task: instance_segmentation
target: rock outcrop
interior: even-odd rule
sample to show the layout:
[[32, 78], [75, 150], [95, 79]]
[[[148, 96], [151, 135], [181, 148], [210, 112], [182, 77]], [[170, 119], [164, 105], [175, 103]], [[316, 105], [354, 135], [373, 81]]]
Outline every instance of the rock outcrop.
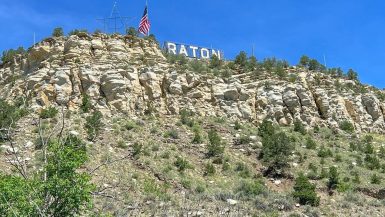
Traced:
[[288, 69], [288, 73], [294, 74], [299, 78], [295, 81], [281, 80], [268, 75], [266, 79], [255, 79], [250, 72], [225, 79], [206, 74], [200, 74], [169, 64], [156, 43], [150, 40], [133, 38], [127, 36], [98, 34], [91, 36], [85, 34], [67, 37], [49, 38], [32, 47], [27, 55], [12, 62], [3, 64], [0, 68], [0, 97], [9, 100], [22, 96], [31, 100], [34, 109], [50, 106], [64, 106], [72, 110], [78, 109], [85, 94], [89, 96], [96, 109], [106, 113], [121, 112], [130, 115], [142, 115], [148, 111], [162, 115], [171, 115], [178, 114], [181, 108], [187, 108], [202, 116], [218, 116], [257, 122], [268, 118], [282, 125], [289, 125], [298, 119], [308, 126], [320, 126], [337, 127], [342, 120], [350, 121], [360, 131], [385, 132], [385, 102], [381, 101], [373, 92], [358, 94], [350, 90], [339, 91], [334, 87], [331, 76], [323, 75], [320, 83], [314, 82], [316, 73], [297, 68]]

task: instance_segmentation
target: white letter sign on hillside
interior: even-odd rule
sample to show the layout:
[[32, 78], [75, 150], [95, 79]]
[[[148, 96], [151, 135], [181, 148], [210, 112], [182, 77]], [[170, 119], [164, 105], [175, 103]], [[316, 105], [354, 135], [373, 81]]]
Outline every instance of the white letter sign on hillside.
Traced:
[[223, 58], [223, 54], [224, 53], [219, 50], [200, 47], [196, 46], [181, 44], [170, 42], [165, 42], [164, 48], [168, 53], [178, 55], [183, 55], [190, 58], [205, 59], [209, 59], [214, 55], [221, 59]]

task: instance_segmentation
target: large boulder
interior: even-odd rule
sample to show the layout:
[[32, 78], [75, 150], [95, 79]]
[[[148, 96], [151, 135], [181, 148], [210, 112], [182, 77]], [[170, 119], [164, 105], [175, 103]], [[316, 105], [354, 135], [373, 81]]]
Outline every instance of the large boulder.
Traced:
[[380, 108], [380, 103], [376, 96], [375, 96], [372, 94], [366, 94], [362, 96], [362, 102], [368, 114], [370, 114], [374, 121], [378, 120], [382, 115], [382, 112]]
[[144, 72], [140, 74], [139, 79], [140, 83], [145, 89], [146, 95], [148, 96], [149, 100], [159, 99], [161, 97], [162, 91], [160, 86], [161, 82], [160, 77], [159, 79], [158, 75], [153, 72], [148, 70], [144, 70]]
[[300, 102], [298, 97], [295, 91], [292, 90], [288, 90], [284, 92], [282, 97], [285, 104], [287, 106], [291, 113], [295, 114], [300, 106]]

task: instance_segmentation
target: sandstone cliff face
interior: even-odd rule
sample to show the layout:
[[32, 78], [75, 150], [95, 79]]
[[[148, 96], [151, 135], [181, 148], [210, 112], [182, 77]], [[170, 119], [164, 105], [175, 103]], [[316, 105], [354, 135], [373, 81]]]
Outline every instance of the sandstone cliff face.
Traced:
[[347, 120], [352, 122], [358, 131], [385, 132], [385, 102], [381, 102], [373, 92], [358, 94], [348, 90], [338, 91], [333, 84], [333, 79], [325, 75], [319, 81], [315, 81], [317, 73], [295, 68], [290, 69], [289, 73], [295, 74], [300, 78], [293, 82], [277, 79], [267, 74], [266, 79], [254, 78], [252, 72], [235, 75], [225, 80], [211, 75], [203, 75], [187, 70], [182, 71], [169, 64], [156, 44], [152, 41], [115, 35], [109, 36], [101, 34], [91, 36], [85, 35], [46, 39], [31, 49], [26, 57], [15, 58], [14, 62], [3, 65], [0, 69], [0, 97], [10, 100], [22, 96], [31, 98], [33, 108], [37, 110], [46, 106], [64, 106], [71, 110], [79, 109], [83, 95], [88, 95], [97, 109], [109, 114], [119, 112], [134, 116], [138, 116], [150, 111], [162, 115], [178, 114], [181, 108], [187, 108], [203, 116], [215, 116], [259, 122], [268, 118], [282, 125], [290, 125], [297, 119], [309, 126], [323, 126], [337, 128], [340, 121]]

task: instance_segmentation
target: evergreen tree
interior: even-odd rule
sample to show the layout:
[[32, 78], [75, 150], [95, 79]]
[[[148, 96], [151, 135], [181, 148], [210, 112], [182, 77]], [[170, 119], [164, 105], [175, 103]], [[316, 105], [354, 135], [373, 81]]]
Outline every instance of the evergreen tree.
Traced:
[[358, 80], [358, 76], [357, 72], [353, 71], [355, 70], [349, 69], [347, 73], [347, 76], [349, 80], [354, 80], [354, 81]]
[[327, 185], [328, 189], [331, 194], [332, 190], [336, 189], [339, 183], [339, 175], [336, 167], [332, 166], [331, 168], [330, 166], [329, 173], [329, 179]]
[[294, 148], [288, 136], [283, 132], [279, 132], [269, 136], [268, 137], [266, 133], [262, 139], [262, 151], [261, 153], [262, 161], [267, 167], [267, 171], [266, 169], [265, 175], [275, 176], [279, 176], [283, 175], [283, 170], [289, 166], [288, 161], [289, 163], [289, 157]]
[[235, 60], [235, 64], [240, 65], [238, 66], [245, 67], [247, 64], [247, 56], [246, 52], [242, 51], [236, 56]]
[[216, 68], [220, 68], [222, 64], [222, 62], [216, 55], [212, 55], [211, 60], [210, 58], [210, 63], [209, 67], [213, 69]]
[[58, 27], [54, 29], [52, 35], [54, 37], [59, 37], [64, 36], [64, 32], [62, 28], [60, 27]]
[[251, 71], [256, 69], [258, 65], [258, 62], [255, 56], [251, 56], [248, 60], [248, 64], [247, 65], [249, 70], [251, 70]]
[[270, 121], [266, 119], [264, 119], [262, 123], [259, 127], [258, 131], [258, 135], [263, 138], [265, 137], [269, 137], [275, 134], [275, 129], [271, 121]]
[[308, 56], [304, 55], [300, 58], [300, 60], [299, 65], [304, 67], [308, 67], [309, 66], [310, 58]]
[[126, 29], [126, 33], [128, 36], [137, 37], [139, 36], [139, 32], [135, 29], [137, 28], [132, 27], [128, 27], [130, 28]]
[[4, 51], [3, 52], [1, 59], [2, 62], [4, 63], [13, 61], [16, 56], [19, 55], [24, 55], [26, 52], [24, 48], [23, 47], [19, 47], [19, 48], [15, 50], [13, 49], [8, 50]]
[[303, 205], [305, 205], [318, 206], [320, 202], [320, 197], [318, 197], [315, 190], [316, 186], [310, 183], [308, 178], [302, 173], [300, 173], [298, 177], [295, 180], [294, 190], [293, 197], [297, 199], [298, 199], [299, 203]]
[[309, 62], [308, 69], [309, 67], [309, 71], [310, 70], [316, 71], [320, 69], [320, 65], [322, 65], [315, 59], [311, 59]]

